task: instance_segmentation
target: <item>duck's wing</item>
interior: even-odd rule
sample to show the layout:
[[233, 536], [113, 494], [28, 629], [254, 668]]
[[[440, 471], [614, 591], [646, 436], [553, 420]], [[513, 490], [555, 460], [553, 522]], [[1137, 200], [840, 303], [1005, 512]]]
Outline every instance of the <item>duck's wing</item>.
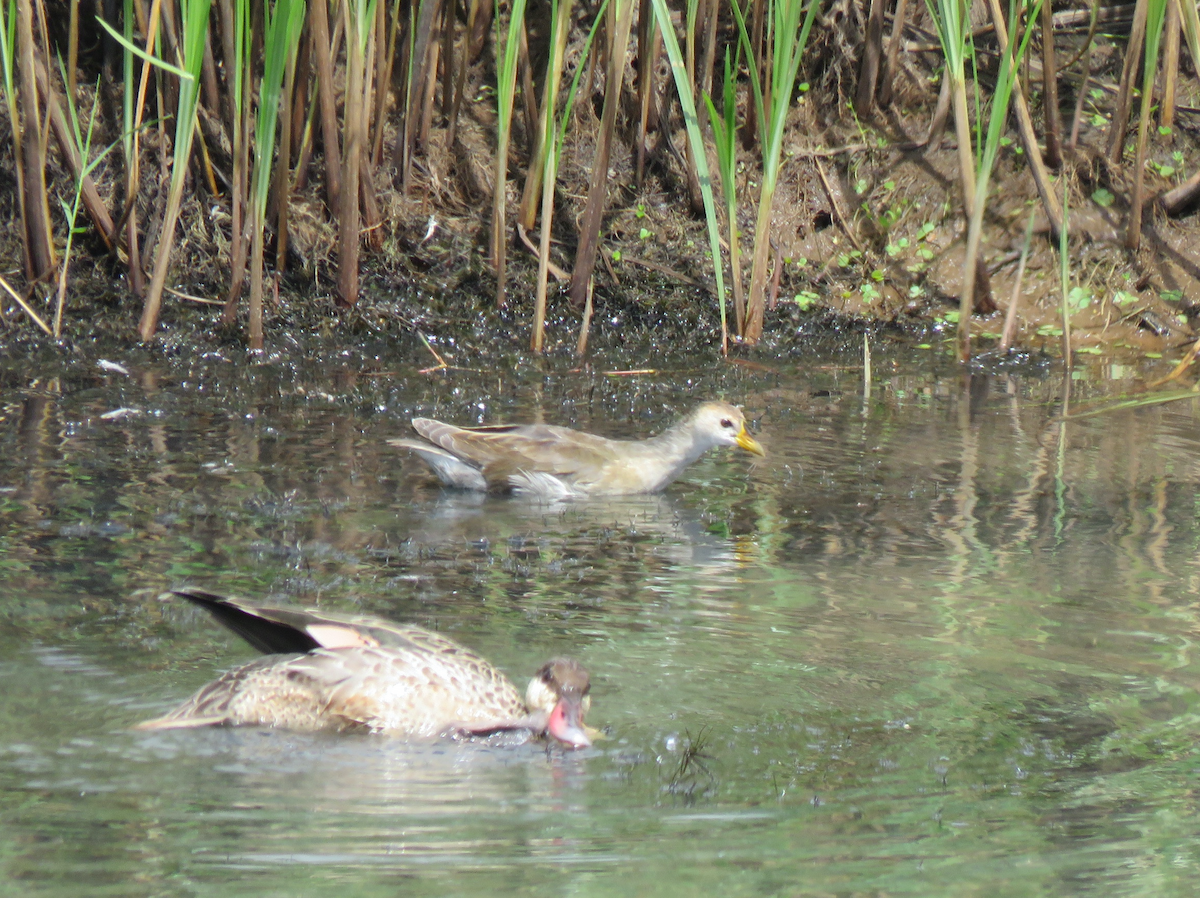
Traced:
[[408, 439], [391, 439], [387, 441], [391, 446], [410, 450], [419, 456], [434, 472], [440, 480], [448, 486], [459, 489], [478, 491], [487, 491], [488, 484], [480, 467], [455, 455], [444, 449], [426, 442]]
[[435, 446], [478, 467], [488, 486], [507, 488], [518, 484], [513, 480], [538, 475], [551, 477], [567, 485], [593, 483], [622, 454], [622, 443], [595, 435], [551, 425], [499, 425], [474, 428], [462, 428], [429, 419], [417, 418], [412, 423], [418, 433]]
[[416, 626], [367, 616], [346, 615], [293, 608], [261, 607], [195, 587], [185, 587], [171, 592], [208, 610], [215, 618], [258, 650], [267, 654], [305, 653], [318, 648], [333, 649], [387, 647], [461, 655], [479, 663], [487, 663], [469, 650], [448, 638]]
[[282, 609], [264, 609], [251, 606], [240, 601], [198, 588], [188, 587], [171, 591], [176, 595], [204, 608], [216, 619], [259, 651], [268, 654], [305, 653], [323, 644], [306, 628], [315, 619], [301, 612], [292, 613]]

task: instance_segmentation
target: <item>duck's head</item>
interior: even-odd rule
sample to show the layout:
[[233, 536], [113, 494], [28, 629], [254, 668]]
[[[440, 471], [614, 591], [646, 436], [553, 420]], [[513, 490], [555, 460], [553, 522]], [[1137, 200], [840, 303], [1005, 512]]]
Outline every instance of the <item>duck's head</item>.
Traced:
[[547, 733], [569, 748], [584, 748], [592, 745], [583, 720], [590, 707], [590, 679], [588, 673], [577, 661], [567, 658], [557, 658], [546, 663], [529, 683], [526, 694], [526, 705], [531, 715], [545, 715]]
[[706, 402], [698, 407], [690, 418], [694, 431], [708, 437], [714, 446], [736, 446], [754, 455], [765, 456], [765, 452], [761, 446], [749, 433], [746, 428], [744, 415], [741, 409], [723, 402]]

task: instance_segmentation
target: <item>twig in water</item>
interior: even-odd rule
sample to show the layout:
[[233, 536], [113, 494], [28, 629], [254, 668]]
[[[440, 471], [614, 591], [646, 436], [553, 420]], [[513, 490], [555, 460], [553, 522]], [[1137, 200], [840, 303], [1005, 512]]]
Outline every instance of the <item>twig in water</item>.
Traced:
[[418, 335], [425, 346], [433, 356], [438, 363], [436, 366], [419, 370], [418, 373], [423, 374], [431, 373], [438, 370], [449, 369], [450, 367], [444, 359], [432, 346], [429, 341], [423, 333], [418, 332]]
[[53, 333], [51, 329], [44, 321], [11, 286], [6, 279], [0, 276], [0, 286], [9, 293], [17, 303], [47, 335], [53, 337]]

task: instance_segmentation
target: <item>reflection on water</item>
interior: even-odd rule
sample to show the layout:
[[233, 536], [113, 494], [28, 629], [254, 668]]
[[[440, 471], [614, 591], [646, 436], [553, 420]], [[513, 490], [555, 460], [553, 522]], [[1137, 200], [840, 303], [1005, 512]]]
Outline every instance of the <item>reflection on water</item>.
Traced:
[[[681, 374], [665, 383], [564, 374], [416, 376], [399, 366], [377, 378], [272, 364], [247, 370], [209, 358], [122, 376], [79, 363], [51, 378], [0, 370], [0, 878], [16, 894], [166, 895], [295, 894], [326, 887], [347, 895], [574, 894], [1188, 894], [1197, 874], [1196, 771], [1200, 432], [1194, 400], [1063, 422], [1057, 382], [939, 375], [882, 360], [865, 403], [856, 367], [837, 359], [795, 370], [744, 367]], [[270, 600], [384, 615], [444, 631], [488, 656], [521, 684], [548, 656], [574, 654], [593, 672], [593, 721], [610, 735], [585, 752], [235, 731], [130, 732], [252, 652], [197, 611], [156, 597], [183, 582]], [[541, 418], [614, 434], [644, 437], [708, 395], [741, 401], [761, 425], [766, 461], [714, 453], [663, 495], [552, 505], [444, 492], [417, 463], [385, 446], [416, 413], [463, 421]], [[1075, 409], [1116, 387], [1076, 383]]]

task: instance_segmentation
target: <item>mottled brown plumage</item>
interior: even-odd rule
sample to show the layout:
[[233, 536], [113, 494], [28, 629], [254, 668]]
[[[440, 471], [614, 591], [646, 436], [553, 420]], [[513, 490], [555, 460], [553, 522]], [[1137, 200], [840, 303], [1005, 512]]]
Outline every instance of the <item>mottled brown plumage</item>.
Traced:
[[225, 673], [164, 717], [138, 725], [142, 729], [251, 725], [306, 731], [361, 731], [416, 738], [466, 734], [485, 734], [502, 730], [525, 731], [535, 736], [547, 733], [573, 748], [591, 744], [582, 721], [589, 704], [587, 672], [572, 659], [555, 659], [543, 666], [530, 684], [524, 701], [508, 679], [483, 658], [445, 636], [417, 627], [372, 618], [255, 607], [199, 589], [181, 589], [174, 593], [203, 607], [259, 650], [273, 653]]
[[412, 450], [421, 457], [447, 486], [478, 491], [510, 491], [550, 499], [659, 492], [680, 475], [686, 467], [710, 449], [721, 445], [736, 446], [760, 456], [766, 453], [747, 431], [742, 411], [723, 402], [706, 402], [661, 435], [642, 441], [615, 440], [562, 427], [547, 425], [500, 425], [464, 428], [425, 418], [414, 418], [411, 425], [426, 442], [408, 439], [388, 440], [391, 445]]

